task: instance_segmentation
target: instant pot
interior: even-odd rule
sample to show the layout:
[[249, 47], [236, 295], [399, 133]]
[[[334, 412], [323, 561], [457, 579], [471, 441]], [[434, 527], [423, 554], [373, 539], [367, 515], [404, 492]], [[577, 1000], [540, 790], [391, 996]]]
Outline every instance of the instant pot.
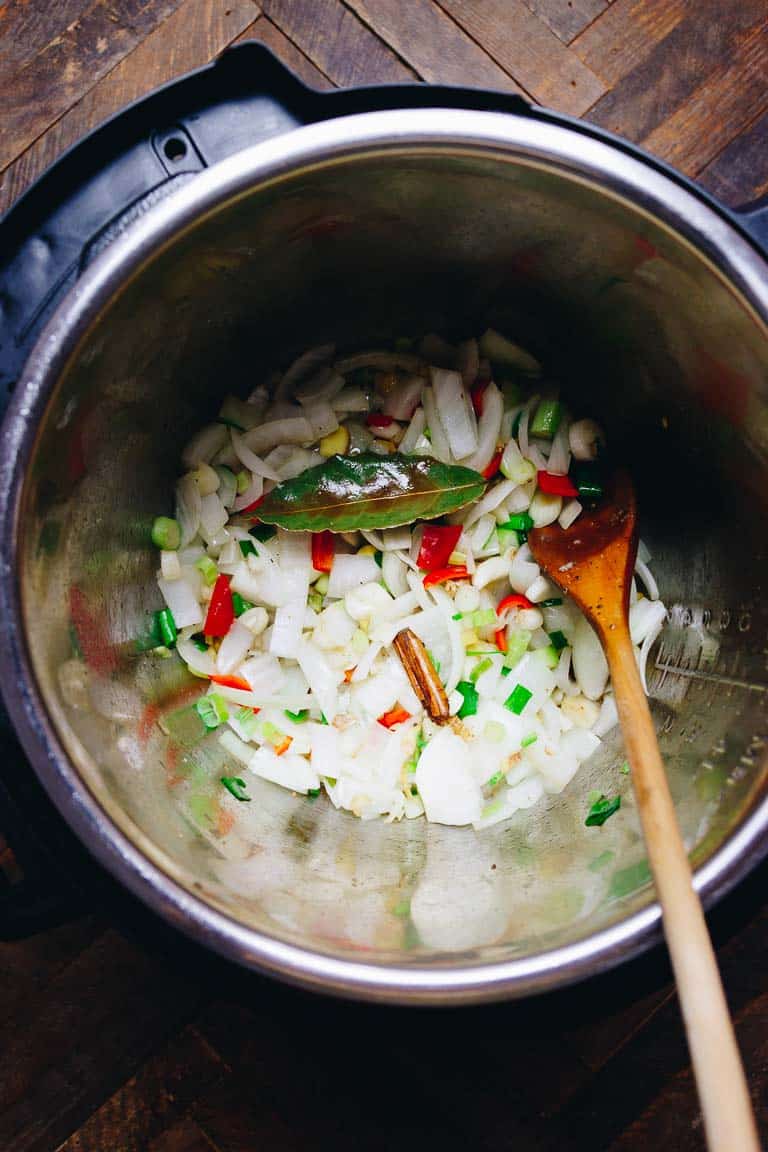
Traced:
[[[491, 325], [532, 350], [575, 408], [600, 416], [615, 454], [632, 469], [640, 492], [642, 531], [669, 616], [648, 668], [650, 695], [679, 818], [705, 905], [727, 892], [765, 852], [768, 800], [764, 754], [768, 723], [768, 263], [768, 205], [732, 213], [677, 173], [617, 137], [505, 94], [414, 85], [320, 94], [304, 87], [261, 46], [246, 44], [120, 114], [67, 154], [6, 216], [0, 234], [0, 386], [6, 410], [0, 455], [0, 680], [8, 716], [43, 787], [81, 841], [120, 882], [183, 932], [241, 964], [311, 988], [390, 1002], [452, 1002], [519, 996], [605, 970], [660, 938], [660, 923], [617, 729], [563, 793], [480, 834], [415, 821], [367, 822], [261, 782], [234, 828], [199, 830], [175, 801], [173, 771], [154, 724], [163, 708], [200, 690], [175, 656], [165, 660], [136, 644], [159, 601], [149, 531], [154, 515], [169, 509], [180, 450], [193, 431], [214, 416], [223, 393], [245, 394], [313, 342], [365, 348], [401, 333], [469, 334]], [[584, 827], [589, 792], [594, 788], [623, 793], [622, 811], [601, 829]]]

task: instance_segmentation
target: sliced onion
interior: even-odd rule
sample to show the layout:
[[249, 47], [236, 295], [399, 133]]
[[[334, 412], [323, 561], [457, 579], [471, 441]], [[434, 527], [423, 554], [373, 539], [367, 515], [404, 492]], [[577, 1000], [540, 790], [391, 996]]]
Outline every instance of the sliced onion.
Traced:
[[399, 449], [400, 453], [409, 454], [413, 452], [426, 427], [426, 416], [423, 406], [417, 407], [405, 432], [400, 442]]
[[411, 528], [407, 526], [398, 527], [384, 530], [382, 534], [382, 552], [403, 550], [409, 548], [411, 541]]
[[558, 518], [559, 525], [565, 530], [571, 526], [582, 512], [582, 504], [575, 498], [566, 502]]
[[521, 415], [517, 437], [521, 453], [524, 457], [528, 457], [529, 441], [529, 423], [532, 412], [537, 408], [540, 401], [540, 397], [537, 393], [528, 402], [525, 406]]
[[458, 372], [432, 367], [430, 371], [436, 407], [449, 444], [452, 455], [457, 459], [463, 459], [473, 454], [478, 446], [478, 434], [477, 421], [471, 401]]
[[410, 420], [420, 400], [423, 383], [423, 378], [418, 375], [412, 375], [403, 379], [384, 400], [382, 409], [384, 414], [400, 421]]
[[193, 626], [180, 633], [177, 638], [177, 650], [181, 658], [192, 672], [204, 676], [215, 675], [217, 670], [215, 656], [211, 649], [199, 650], [191, 638], [197, 627]]
[[[466, 530], [484, 515], [491, 512], [510, 497], [516, 488], [515, 481], [505, 479], [500, 481], [491, 487], [480, 500], [471, 506], [463, 521]], [[458, 522], [451, 517], [451, 522]]]
[[430, 432], [430, 444], [432, 456], [445, 463], [449, 463], [451, 459], [451, 452], [445, 430], [440, 419], [434, 393], [432, 387], [424, 387], [422, 391], [422, 403], [428, 428]]
[[235, 620], [220, 645], [216, 660], [217, 670], [220, 674], [228, 674], [243, 661], [253, 641], [253, 633], [239, 620]]
[[472, 579], [472, 583], [477, 589], [481, 589], [494, 582], [510, 575], [510, 563], [506, 557], [496, 556], [483, 561], [477, 565], [476, 571]]
[[553, 439], [547, 463], [547, 470], [553, 474], [566, 475], [570, 467], [571, 455], [568, 436], [569, 424], [564, 416]]
[[270, 653], [276, 656], [295, 659], [299, 648], [304, 624], [306, 601], [306, 597], [294, 598], [276, 609], [269, 647]]
[[647, 564], [638, 557], [635, 567], [635, 571], [641, 580], [651, 601], [657, 601], [659, 598], [659, 592], [657, 584]]
[[157, 583], [166, 604], [173, 616], [177, 630], [201, 623], [203, 619], [202, 611], [195, 592], [186, 579], [182, 578], [177, 580], [168, 581], [159, 576]]
[[509, 571], [510, 583], [515, 592], [526, 594], [528, 589], [540, 575], [539, 565], [533, 559], [529, 547], [526, 543], [517, 552], [513, 558]]
[[202, 508], [202, 499], [194, 477], [191, 473], [187, 473], [178, 483], [176, 487], [175, 499], [176, 517], [180, 527], [180, 548], [184, 548], [198, 533]]
[[633, 644], [641, 644], [649, 633], [658, 634], [666, 618], [666, 608], [661, 602], [643, 598], [631, 605], [629, 615], [630, 632]]
[[312, 692], [318, 701], [321, 710], [326, 717], [334, 717], [337, 711], [338, 693], [338, 684], [344, 679], [344, 671], [333, 669], [324, 654], [312, 643], [302, 640], [297, 651], [296, 658], [300, 667], [306, 678]]
[[607, 662], [597, 635], [584, 617], [580, 617], [574, 630], [573, 641], [573, 668], [575, 677], [583, 694], [589, 699], [598, 700], [605, 690], [609, 673]]
[[330, 366], [326, 365], [322, 369], [299, 384], [294, 393], [295, 399], [306, 408], [320, 402], [328, 403], [343, 389], [345, 381], [342, 375], [332, 370]]
[[292, 574], [299, 572], [308, 578], [312, 569], [311, 552], [311, 533], [302, 531], [288, 531], [279, 527], [278, 531], [279, 553], [279, 562], [288, 580]]
[[238, 458], [245, 468], [254, 474], [275, 481], [279, 480], [278, 472], [257, 455], [248, 447], [243, 435], [234, 429], [230, 429], [232, 444], [234, 450]]
[[602, 702], [597, 720], [593, 726], [593, 731], [595, 735], [601, 738], [604, 736], [618, 724], [618, 713], [613, 695], [610, 694], [605, 696]]
[[380, 570], [373, 556], [372, 555], [337, 555], [334, 559], [330, 575], [327, 596], [334, 598], [341, 598], [349, 591], [364, 584], [377, 581], [381, 574]]
[[543, 600], [554, 598], [559, 595], [559, 589], [545, 577], [540, 575], [530, 584], [525, 592], [526, 597], [534, 604], [540, 603]]
[[382, 577], [387, 588], [394, 597], [399, 597], [408, 593], [408, 586], [406, 578], [406, 566], [398, 554], [391, 552], [384, 552], [382, 556]]
[[208, 463], [223, 448], [227, 440], [227, 427], [220, 423], [211, 423], [203, 427], [188, 443], [182, 453], [182, 460], [186, 467], [193, 469], [201, 463]]
[[181, 578], [182, 574], [178, 551], [163, 550], [160, 554], [161, 562], [161, 573], [163, 578], [167, 581], [175, 580]]
[[226, 525], [228, 521], [228, 513], [217, 493], [212, 493], [201, 498], [200, 530], [205, 540], [211, 541]]
[[232, 506], [233, 512], [238, 512], [248, 507], [262, 497], [264, 489], [264, 481], [261, 476], [252, 474], [250, 483], [247, 489], [241, 494], [237, 496]]
[[281, 399], [291, 394], [294, 385], [310, 376], [314, 372], [320, 369], [323, 365], [331, 360], [335, 352], [335, 345], [327, 344], [310, 348], [295, 359], [283, 375], [276, 390], [276, 398]]
[[342, 413], [353, 412], [369, 412], [369, 398], [364, 389], [356, 386], [349, 386], [342, 389], [331, 401], [331, 405], [334, 411]]
[[306, 417], [312, 426], [314, 439], [320, 439], [334, 432], [339, 426], [339, 421], [336, 412], [326, 399], [319, 399], [306, 404], [304, 411]]
[[481, 472], [488, 466], [494, 455], [499, 439], [503, 414], [503, 396], [495, 384], [490, 382], [483, 393], [483, 409], [477, 426], [478, 440], [478, 445], [476, 450], [472, 455], [461, 461], [464, 466]]
[[370, 367], [383, 371], [392, 371], [401, 370], [414, 373], [418, 373], [424, 366], [422, 359], [417, 355], [409, 353], [391, 352], [383, 350], [371, 350], [350, 355], [336, 361], [334, 367], [337, 372], [344, 376], [358, 369]]
[[279, 444], [303, 444], [310, 443], [313, 438], [312, 427], [304, 415], [298, 415], [275, 419], [249, 430], [243, 437], [247, 447], [257, 453], [265, 453]]

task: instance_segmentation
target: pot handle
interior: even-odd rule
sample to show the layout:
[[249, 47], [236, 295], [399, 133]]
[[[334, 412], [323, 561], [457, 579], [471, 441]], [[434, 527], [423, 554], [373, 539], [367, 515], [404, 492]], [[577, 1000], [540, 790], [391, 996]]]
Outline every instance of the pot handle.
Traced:
[[768, 194], [751, 203], [737, 209], [735, 215], [742, 228], [746, 230], [764, 253], [768, 257]]

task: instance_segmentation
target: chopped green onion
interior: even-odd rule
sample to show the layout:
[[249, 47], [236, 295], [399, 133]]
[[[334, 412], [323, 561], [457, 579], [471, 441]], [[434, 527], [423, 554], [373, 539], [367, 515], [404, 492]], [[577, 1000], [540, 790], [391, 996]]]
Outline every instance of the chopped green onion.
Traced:
[[626, 760], [620, 767], [619, 771], [625, 775], [629, 775], [630, 771], [630, 765]]
[[538, 406], [531, 422], [529, 431], [531, 436], [551, 439], [555, 436], [561, 420], [561, 406], [559, 401], [551, 399], [542, 399]]
[[536, 733], [531, 733], [522, 739], [521, 743], [521, 747], [524, 748], [529, 747], [537, 741], [538, 737]]
[[459, 718], [463, 718], [473, 715], [477, 712], [478, 700], [478, 693], [473, 683], [466, 681], [460, 681], [457, 685], [457, 691], [463, 696], [463, 702], [457, 713]]
[[335, 787], [337, 783], [337, 779], [330, 777], [324, 777], [327, 784], [331, 787]]
[[423, 732], [423, 729], [420, 728], [417, 733], [416, 738], [416, 749], [419, 755], [428, 742]]
[[558, 652], [568, 646], [568, 641], [564, 634], [561, 630], [557, 630], [548, 634], [553, 648]]
[[321, 793], [321, 788], [317, 788], [307, 789], [307, 797], [312, 800], [316, 799]]
[[559, 660], [559, 656], [558, 652], [554, 646], [550, 644], [543, 648], [538, 650], [547, 667], [551, 670], [553, 670], [557, 667]]
[[504, 779], [504, 775], [501, 771], [497, 771], [487, 782], [487, 787], [494, 788]]
[[239, 540], [239, 547], [243, 557], [247, 557], [249, 555], [258, 555], [258, 552], [252, 540]]
[[175, 519], [163, 516], [155, 518], [152, 526], [151, 535], [152, 542], [161, 550], [175, 551], [180, 547], [181, 535], [180, 526]]
[[492, 743], [498, 743], [502, 742], [505, 736], [506, 732], [504, 725], [497, 721], [492, 720], [487, 722], [484, 728], [483, 733], [485, 739]]
[[410, 900], [406, 898], [397, 903], [392, 910], [392, 915], [401, 918], [406, 918], [410, 916]]
[[472, 626], [476, 628], [484, 628], [496, 623], [497, 619], [496, 612], [492, 609], [477, 609], [470, 614]]
[[285, 714], [289, 719], [295, 723], [303, 723], [309, 718], [309, 710], [307, 709], [295, 712], [285, 709]]
[[487, 643], [484, 647], [480, 648], [465, 649], [465, 654], [468, 656], [480, 656], [485, 657], [491, 655], [499, 655], [499, 650], [493, 645]]
[[580, 498], [586, 503], [594, 503], [602, 497], [604, 488], [602, 477], [602, 471], [601, 466], [593, 461], [575, 461], [571, 471], [571, 477], [579, 493]]
[[504, 657], [504, 665], [509, 668], [515, 667], [519, 662], [527, 650], [530, 644], [531, 634], [528, 630], [522, 629], [513, 629], [508, 631], [507, 640], [507, 651]]
[[534, 522], [531, 516], [527, 512], [512, 514], [507, 522], [499, 526], [500, 530], [513, 530], [516, 532], [529, 532], [534, 526]]
[[327, 593], [329, 585], [329, 576], [324, 573], [315, 581], [314, 586], [315, 591], [319, 593], [323, 596]]
[[588, 795], [588, 801], [591, 805], [595, 803], [601, 799], [603, 795], [599, 790], [591, 790]]
[[176, 644], [177, 630], [173, 615], [170, 609], [166, 607], [156, 613], [156, 617], [158, 629], [164, 643], [168, 648], [172, 648]]
[[251, 481], [250, 473], [246, 469], [242, 469], [235, 475], [237, 495], [241, 495], [247, 491]]
[[381, 568], [383, 561], [383, 554], [381, 550], [375, 550], [373, 554], [374, 559], [377, 565]]
[[463, 615], [463, 613], [459, 612], [452, 614], [452, 620], [457, 621], [462, 619]]
[[585, 826], [602, 826], [608, 818], [621, 808], [621, 797], [618, 795], [610, 799], [604, 795], [600, 794], [598, 799], [593, 802], [585, 820]]
[[324, 713], [322, 711], [320, 714], [320, 723], [327, 726], [328, 724], [327, 718], [326, 718]]
[[254, 537], [257, 541], [265, 542], [275, 536], [277, 530], [275, 526], [270, 524], [260, 524], [253, 525], [249, 530], [249, 534]]
[[470, 673], [470, 680], [472, 684], [476, 684], [477, 681], [482, 674], [493, 666], [493, 662], [490, 657], [487, 656], [480, 661]]
[[231, 592], [232, 600], [235, 617], [239, 617], [252, 608], [254, 605], [236, 592]]
[[563, 598], [555, 597], [540, 601], [538, 604], [538, 608], [546, 608], [559, 606], [563, 604]]
[[204, 632], [199, 632], [192, 635], [191, 640], [200, 651], [208, 651], [208, 646], [205, 640]]
[[499, 526], [496, 531], [500, 553], [504, 553], [510, 547], [517, 547], [525, 541], [520, 540], [517, 531], [509, 530], [504, 526]]
[[275, 745], [282, 743], [285, 739], [285, 733], [270, 721], [262, 721], [259, 726], [260, 733], [263, 739], [268, 742]]
[[502, 678], [509, 676], [512, 670], [509, 666], [503, 665], [501, 671]]
[[318, 613], [322, 610], [323, 602], [323, 597], [321, 593], [315, 592], [310, 592], [307, 601], [308, 605], [314, 612]]
[[521, 714], [532, 696], [532, 692], [527, 688], [521, 684], [517, 684], [508, 698], [504, 701], [504, 706], [517, 715]]
[[228, 712], [223, 698], [217, 694], [213, 693], [202, 697], [195, 703], [195, 708], [203, 723], [208, 731], [215, 730], [222, 723], [228, 719]]
[[254, 739], [258, 735], [260, 724], [257, 718], [257, 713], [252, 709], [247, 707], [243, 707], [234, 715], [237, 721], [246, 737], [249, 741]]
[[410, 794], [413, 796], [418, 796], [418, 788], [416, 784], [412, 784], [410, 787]]
[[220, 779], [221, 784], [225, 787], [236, 800], [243, 802], [250, 802], [251, 798], [245, 792], [246, 785], [242, 778], [230, 777], [223, 776]]
[[210, 557], [204, 556], [197, 561], [195, 566], [202, 576], [205, 584], [210, 587], [216, 582], [218, 575], [218, 570], [216, 565]]

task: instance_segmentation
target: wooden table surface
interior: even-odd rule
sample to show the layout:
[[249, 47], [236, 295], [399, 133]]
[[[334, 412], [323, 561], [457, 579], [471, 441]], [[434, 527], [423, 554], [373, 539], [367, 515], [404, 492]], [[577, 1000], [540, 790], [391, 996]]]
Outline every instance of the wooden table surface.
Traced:
[[[61, 926], [0, 947], [0, 1147], [6, 1152], [129, 1152], [241, 1152], [252, 1149], [402, 1149], [434, 1141], [435, 1146], [628, 1152], [654, 1147], [682, 1152], [705, 1147], [668, 964], [662, 950], [576, 989], [521, 1003], [468, 1010], [410, 1011], [354, 1005], [313, 997], [237, 971], [194, 950], [107, 884]], [[263, 0], [0, 0], [0, 209], [6, 209], [66, 147], [129, 101], [208, 60], [238, 39], [260, 39], [311, 85], [325, 87], [419, 79], [518, 90], [552, 108], [589, 119], [645, 145], [734, 206], [768, 192], [768, 3], [760, 0]], [[768, 1133], [768, 909], [764, 866], [710, 917], [760, 1122]], [[10, 885], [20, 877], [0, 834], [0, 863]]]

